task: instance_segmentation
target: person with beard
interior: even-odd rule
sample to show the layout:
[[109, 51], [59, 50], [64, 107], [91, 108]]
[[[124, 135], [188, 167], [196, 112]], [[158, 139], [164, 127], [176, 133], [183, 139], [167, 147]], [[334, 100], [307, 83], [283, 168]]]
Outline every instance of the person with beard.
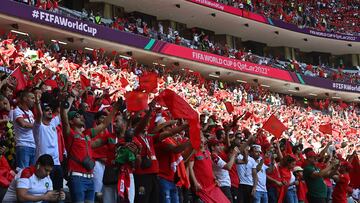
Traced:
[[53, 169], [50, 175], [53, 185], [54, 190], [59, 190], [63, 188], [63, 173], [60, 161], [59, 147], [58, 144], [59, 143], [58, 134], [56, 129], [60, 124], [60, 117], [53, 114], [53, 110], [48, 103], [41, 103], [40, 101], [42, 94], [41, 90], [35, 90], [35, 121], [33, 130], [34, 136], [35, 141], [37, 146], [35, 156], [37, 158], [44, 154], [48, 154], [52, 156], [54, 163]]
[[[132, 129], [127, 129], [127, 122], [122, 114], [119, 114], [115, 117], [113, 125], [114, 133], [110, 133], [105, 139], [107, 139], [106, 150], [107, 158], [106, 158], [104, 175], [103, 180], [103, 202], [114, 203], [125, 201], [134, 202], [135, 192], [135, 188], [134, 181], [132, 173], [134, 169], [132, 161], [121, 159], [125, 162], [118, 163], [120, 157], [126, 157], [119, 151], [126, 151], [123, 149], [128, 149], [136, 155], [137, 155], [141, 148], [141, 144], [132, 139], [134, 135]], [[118, 191], [117, 184], [118, 186], [118, 181], [124, 180], [125, 179], [124, 184], [126, 186], [125, 182], [128, 183], [127, 187], [127, 191]], [[125, 173], [129, 179], [128, 179], [121, 175]], [[120, 174], [120, 179], [115, 177], [119, 177]]]
[[14, 127], [16, 146], [16, 162], [17, 168], [23, 169], [35, 163], [35, 149], [36, 147], [34, 137], [33, 135], [34, 117], [32, 110], [35, 101], [35, 97], [33, 93], [27, 90], [22, 90], [24, 91], [18, 93], [19, 97], [18, 106], [13, 110]]
[[[117, 101], [112, 107], [112, 111], [106, 117], [103, 122], [95, 127], [85, 131], [84, 127], [85, 125], [85, 118], [76, 110], [69, 111], [75, 99], [79, 94], [74, 88], [68, 96], [67, 100], [63, 99], [60, 106], [60, 114], [62, 123], [62, 127], [68, 158], [67, 166], [69, 173], [69, 177], [68, 184], [72, 202], [94, 202], [95, 197], [93, 175], [93, 169], [95, 165], [92, 155], [92, 148], [97, 148], [106, 143], [100, 138], [95, 140], [91, 140], [91, 137], [95, 137], [99, 133], [103, 131], [111, 122], [121, 103]], [[66, 96], [67, 93], [63, 93], [62, 97]]]

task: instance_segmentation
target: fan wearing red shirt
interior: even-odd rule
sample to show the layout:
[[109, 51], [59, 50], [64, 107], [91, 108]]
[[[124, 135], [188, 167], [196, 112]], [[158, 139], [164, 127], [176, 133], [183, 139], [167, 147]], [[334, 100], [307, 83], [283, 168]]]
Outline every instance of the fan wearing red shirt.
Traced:
[[[105, 162], [108, 154], [107, 153], [107, 145], [103, 145], [103, 146], [93, 149], [93, 158], [95, 159], [94, 176], [94, 190], [96, 195], [98, 196], [101, 194], [103, 187], [103, 177], [105, 169]], [[100, 112], [96, 112], [94, 118], [95, 122], [95, 126], [97, 126], [104, 122], [105, 117], [106, 119], [107, 113], [103, 111], [98, 111]], [[105, 130], [101, 132], [95, 137], [92, 137], [92, 140], [95, 140], [101, 138], [103, 141], [107, 139], [110, 135], [110, 134], [107, 129], [103, 129]]]
[[[153, 134], [148, 134], [145, 129], [149, 122], [153, 109], [155, 105], [155, 101], [152, 101], [149, 105], [149, 109], [144, 117], [136, 124], [134, 141], [135, 140], [141, 144], [141, 151], [139, 157], [139, 161], [136, 166], [134, 174], [135, 186], [135, 202], [148, 203], [155, 203], [159, 202], [159, 193], [160, 193], [158, 181], [159, 167], [159, 163], [156, 154], [155, 149], [155, 145], [165, 139], [185, 129], [187, 125], [180, 126], [164, 132]], [[173, 124], [172, 125], [176, 123], [173, 121], [169, 121]]]
[[[169, 137], [156, 144], [156, 155], [158, 159], [159, 163], [159, 173], [160, 199], [161, 202], [179, 202], [179, 198], [178, 191], [176, 186], [175, 177], [179, 169], [180, 164], [184, 158], [180, 155], [184, 151], [192, 146], [189, 140], [179, 144], [175, 137]], [[172, 128], [173, 121], [169, 121], [158, 125], [159, 133], [167, 132], [171, 132], [174, 136], [180, 131], [184, 130], [188, 125], [184, 125], [176, 128]]]
[[221, 202], [225, 203], [229, 203], [230, 201], [224, 194], [216, 184], [214, 174], [212, 168], [212, 164], [211, 156], [210, 152], [206, 148], [205, 144], [207, 139], [203, 136], [201, 138], [201, 143], [200, 150], [198, 151], [191, 157], [189, 165], [190, 176], [192, 180], [196, 194], [203, 202], [214, 203]]
[[100, 147], [104, 144], [102, 139], [98, 139], [91, 141], [91, 137], [95, 136], [106, 128], [111, 122], [118, 109], [122, 102], [117, 102], [113, 105], [113, 109], [107, 117], [105, 118], [103, 123], [89, 130], [84, 132], [85, 118], [76, 111], [69, 111], [75, 99], [78, 95], [78, 91], [73, 90], [66, 102], [62, 100], [60, 107], [60, 113], [62, 124], [64, 138], [68, 155], [68, 163], [67, 167], [69, 172], [69, 179], [68, 184], [70, 191], [72, 202], [82, 202], [87, 201], [94, 202], [95, 197], [93, 177], [93, 169], [95, 164], [93, 159], [92, 148]]
[[350, 171], [352, 167], [351, 164], [345, 161], [343, 162], [342, 162], [338, 171], [338, 174], [333, 176], [333, 179], [336, 183], [332, 196], [332, 202], [335, 203], [347, 203], [347, 189], [350, 182], [350, 180], [349, 171]]

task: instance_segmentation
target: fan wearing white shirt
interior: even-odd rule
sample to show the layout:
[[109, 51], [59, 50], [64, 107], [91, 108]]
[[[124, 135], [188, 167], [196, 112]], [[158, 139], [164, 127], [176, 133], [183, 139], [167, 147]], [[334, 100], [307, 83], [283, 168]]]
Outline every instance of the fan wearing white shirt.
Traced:
[[4, 203], [29, 202], [56, 201], [63, 200], [65, 199], [65, 192], [53, 191], [52, 182], [49, 175], [52, 170], [54, 163], [52, 158], [49, 154], [44, 154], [38, 158], [35, 166], [31, 166], [24, 169], [19, 172], [11, 183], [7, 191], [3, 200]]
[[220, 153], [224, 153], [222, 148], [221, 141], [220, 141], [216, 139], [212, 139], [208, 141], [208, 146], [211, 152], [211, 156], [213, 163], [213, 171], [219, 186], [222, 191], [229, 200], [230, 201], [232, 201], [231, 186], [231, 181], [229, 173], [232, 167], [235, 162], [236, 158], [239, 153], [239, 150], [236, 146], [229, 155], [229, 161], [226, 163], [219, 155]]
[[273, 163], [269, 168], [268, 166], [264, 164], [264, 159], [260, 156], [261, 150], [261, 146], [257, 145], [253, 145], [252, 148], [253, 148], [253, 152], [251, 155], [258, 165], [256, 166], [258, 179], [256, 190], [254, 197], [254, 203], [267, 203], [268, 201], [268, 197], [266, 185], [267, 177], [267, 172], [272, 172], [273, 168]]
[[[239, 191], [240, 202], [242, 203], [253, 202], [255, 196], [258, 183], [258, 177], [257, 172], [261, 171], [261, 167], [259, 168], [260, 164], [259, 164], [255, 161], [253, 157], [260, 156], [260, 152], [258, 149], [258, 145], [253, 145], [250, 149], [250, 156], [248, 156], [246, 164], [237, 164], [237, 169], [240, 180]], [[241, 154], [236, 159], [240, 160], [244, 158], [242, 154]]]
[[35, 90], [35, 109], [36, 113], [34, 126], [33, 131], [35, 141], [37, 148], [36, 147], [35, 157], [37, 158], [44, 154], [48, 154], [51, 155], [54, 161], [54, 165], [53, 170], [50, 175], [55, 190], [59, 190], [63, 188], [63, 173], [62, 168], [60, 162], [59, 148], [58, 143], [59, 143], [57, 130], [57, 126], [60, 125], [60, 120], [59, 116], [54, 116], [53, 111], [50, 105], [46, 103], [40, 103], [40, 99], [43, 93], [39, 90]]
[[14, 127], [15, 138], [16, 146], [16, 164], [19, 169], [22, 169], [34, 164], [35, 162], [35, 149], [36, 147], [33, 134], [34, 118], [33, 114], [31, 110], [33, 108], [35, 97], [33, 93], [26, 90], [24, 90], [18, 93], [19, 98], [18, 105], [13, 111]]

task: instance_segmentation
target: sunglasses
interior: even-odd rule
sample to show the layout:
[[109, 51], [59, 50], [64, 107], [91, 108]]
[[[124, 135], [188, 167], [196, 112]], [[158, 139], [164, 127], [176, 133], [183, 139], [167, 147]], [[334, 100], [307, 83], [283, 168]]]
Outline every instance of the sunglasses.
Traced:
[[45, 112], [52, 111], [52, 109], [50, 108], [45, 108], [44, 110]]

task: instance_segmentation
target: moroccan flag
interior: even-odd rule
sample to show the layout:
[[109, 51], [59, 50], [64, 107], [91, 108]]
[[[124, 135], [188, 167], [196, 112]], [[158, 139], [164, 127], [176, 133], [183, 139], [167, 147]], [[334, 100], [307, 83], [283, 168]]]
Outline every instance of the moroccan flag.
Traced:
[[127, 111], [132, 112], [140, 111], [146, 109], [148, 106], [148, 94], [141, 92], [136, 91], [132, 91], [125, 94], [125, 99]]
[[332, 134], [332, 128], [331, 123], [327, 123], [329, 124], [321, 125], [319, 127], [319, 131], [325, 134], [333, 135]]
[[80, 82], [83, 89], [87, 89], [85, 88], [90, 87], [90, 79], [89, 79], [83, 75], [80, 75]]
[[149, 74], [145, 74], [139, 77], [139, 89], [140, 91], [145, 90], [147, 92], [153, 92], [157, 87], [157, 74], [155, 73], [147, 73]]
[[19, 67], [17, 68], [16, 68], [10, 76], [15, 78], [17, 81], [16, 91], [22, 90], [26, 88], [27, 81], [25, 79], [24, 75], [21, 71], [20, 67]]
[[231, 114], [234, 110], [234, 108], [231, 102], [226, 102], [224, 103], [226, 108], [229, 114], [230, 113]]
[[33, 84], [36, 84], [34, 85], [38, 84], [42, 79], [43, 81], [44, 75], [41, 71], [36, 74], [35, 75], [33, 79]]
[[355, 155], [352, 160], [351, 165], [352, 165], [352, 169], [349, 174], [350, 176], [350, 186], [353, 188], [359, 188], [360, 186], [360, 172], [359, 174], [360, 168], [360, 163], [359, 159], [357, 155]]
[[56, 80], [51, 80], [49, 79], [45, 81], [44, 84], [51, 87], [53, 89], [57, 88], [58, 86], [58, 85]]
[[248, 120], [251, 116], [252, 118], [253, 114], [247, 111], [244, 115], [242, 119], [243, 120]]
[[272, 115], [271, 115], [268, 120], [264, 123], [262, 128], [272, 134], [277, 138], [280, 138], [283, 132], [283, 131], [287, 130], [287, 128], [276, 116]]
[[167, 89], [163, 91], [155, 98], [159, 105], [167, 107], [173, 117], [177, 119], [178, 118], [182, 118], [187, 120], [190, 128], [189, 130], [190, 132], [190, 140], [192, 145], [194, 149], [198, 150], [200, 146], [200, 126], [198, 113], [183, 99], [181, 97], [171, 90]]

